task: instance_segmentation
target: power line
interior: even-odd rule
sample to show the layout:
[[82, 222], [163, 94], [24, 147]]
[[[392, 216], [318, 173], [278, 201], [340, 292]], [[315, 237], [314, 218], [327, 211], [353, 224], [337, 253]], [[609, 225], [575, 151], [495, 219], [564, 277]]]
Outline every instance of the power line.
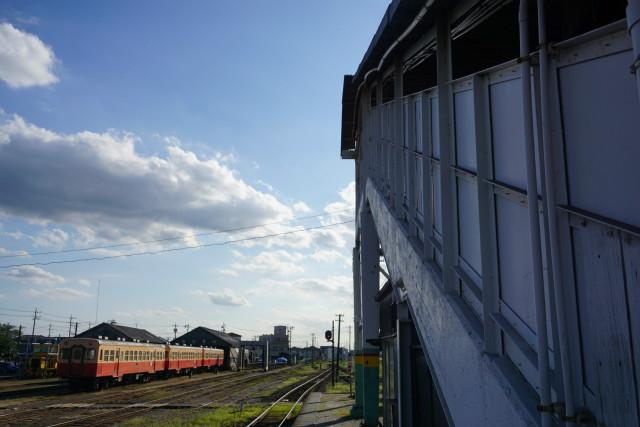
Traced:
[[97, 257], [78, 258], [67, 260], [59, 260], [43, 262], [12, 264], [4, 266], [0, 266], [0, 269], [6, 269], [25, 266], [44, 266], [56, 264], [64, 264], [82, 262], [97, 261], [146, 255], [155, 255], [165, 253], [194, 249], [225, 245], [235, 243], [275, 237], [320, 229], [329, 228], [335, 226], [354, 222], [354, 220], [339, 222], [318, 226], [305, 228], [283, 232], [225, 241], [219, 242], [215, 242], [204, 244], [163, 249], [155, 251], [146, 251]]
[[25, 257], [34, 256], [81, 252], [102, 249], [110, 249], [127, 246], [143, 245], [192, 238], [208, 236], [245, 230], [273, 225], [285, 224], [290, 222], [331, 215], [353, 210], [354, 209], [345, 209], [337, 211], [294, 218], [287, 220], [275, 222], [252, 225], [216, 231], [193, 234], [188, 234], [179, 236], [175, 236], [159, 239], [136, 241], [125, 243], [119, 243], [107, 245], [69, 249], [51, 251], [33, 252], [21, 251], [23, 253], [6, 255], [0, 255], [0, 259]]

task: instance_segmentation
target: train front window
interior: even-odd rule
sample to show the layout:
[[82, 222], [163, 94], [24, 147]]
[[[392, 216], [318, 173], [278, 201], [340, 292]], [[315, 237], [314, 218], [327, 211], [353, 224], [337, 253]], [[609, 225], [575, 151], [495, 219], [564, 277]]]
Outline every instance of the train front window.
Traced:
[[89, 349], [86, 353], [86, 360], [94, 360], [96, 352], [96, 350], [94, 349]]
[[72, 356], [73, 360], [80, 360], [82, 359], [83, 349], [81, 348], [74, 348], [73, 351]]
[[61, 360], [69, 360], [71, 355], [71, 349], [66, 348], [61, 350]]

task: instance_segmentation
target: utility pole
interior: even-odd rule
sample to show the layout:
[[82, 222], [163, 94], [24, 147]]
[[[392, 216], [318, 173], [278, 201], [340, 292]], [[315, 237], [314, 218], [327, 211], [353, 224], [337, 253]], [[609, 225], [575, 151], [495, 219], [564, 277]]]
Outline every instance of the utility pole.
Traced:
[[174, 323], [173, 327], [174, 335], [174, 341], [177, 337], [177, 334], [178, 328], [177, 324]]
[[188, 334], [190, 328], [190, 324], [185, 324], [184, 326]]
[[53, 324], [49, 323], [48, 332], [48, 339], [52, 338], [51, 337], [52, 325]]
[[74, 336], [77, 336], [78, 328], [78, 323], [76, 320], [75, 325], [75, 329]]
[[350, 389], [349, 394], [350, 398], [352, 395], [352, 385], [353, 381], [352, 374], [353, 359], [351, 353], [351, 325], [348, 326], [349, 336], [348, 352], [349, 362], [348, 366], [349, 380], [349, 385]]
[[312, 367], [315, 367], [315, 333], [312, 333], [311, 336], [312, 340], [311, 341], [311, 353], [312, 363]]
[[68, 335], [69, 339], [71, 337], [71, 333], [73, 321], [73, 319], [76, 319], [71, 315], [70, 314], [69, 323], [69, 328]]
[[40, 317], [38, 314], [38, 310], [37, 307], [34, 311], [33, 321], [32, 332], [30, 342], [29, 350], [27, 353], [29, 354], [31, 351], [33, 347], [34, 338], [35, 332], [36, 320], [40, 319]]
[[292, 332], [294, 328], [294, 326], [287, 326], [288, 340], [288, 351], [289, 361], [288, 361], [291, 366], [292, 363], [292, 357], [291, 353], [292, 341]]
[[341, 353], [340, 342], [341, 326], [341, 322], [343, 315], [344, 314], [337, 314], [338, 320], [338, 329], [337, 334], [338, 332], [337, 352], [338, 352], [337, 357], [336, 378], [336, 382], [339, 378], [339, 376]]
[[335, 330], [334, 326], [335, 322], [336, 321], [332, 320], [332, 341], [331, 339], [332, 345], [332, 386], [335, 387], [335, 371], [336, 373], [335, 366]]

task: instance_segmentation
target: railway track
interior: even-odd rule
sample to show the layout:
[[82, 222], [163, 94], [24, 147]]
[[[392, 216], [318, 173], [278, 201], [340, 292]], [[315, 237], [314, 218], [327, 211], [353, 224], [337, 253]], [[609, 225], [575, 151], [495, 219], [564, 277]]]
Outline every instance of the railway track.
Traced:
[[[140, 400], [140, 394], [131, 394], [125, 398], [121, 396], [117, 399], [112, 399], [107, 403], [95, 403], [108, 396], [96, 396], [89, 399], [79, 399], [72, 402], [41, 406], [17, 413], [6, 413], [4, 418], [0, 418], [0, 424], [10, 426], [88, 426], [111, 425], [153, 410], [183, 409], [194, 410], [208, 408], [211, 404], [231, 401], [238, 395], [244, 393], [266, 378], [270, 378], [270, 384], [285, 378], [291, 368], [283, 368], [273, 371], [252, 373], [241, 375], [228, 375], [221, 378], [209, 378], [203, 381], [175, 384], [172, 393], [161, 397], [148, 398], [153, 391], [148, 387], [144, 390], [147, 400]], [[153, 389], [172, 387], [169, 385], [156, 385]], [[181, 391], [175, 391], [179, 386]]]
[[33, 406], [16, 410], [6, 409], [0, 415], [0, 424], [17, 426], [35, 424], [42, 420], [44, 412], [50, 418], [62, 416], [71, 411], [77, 410], [83, 407], [88, 408], [95, 407], [106, 400], [108, 404], [124, 404], [134, 404], [149, 395], [170, 390], [172, 393], [176, 389], [190, 389], [203, 383], [220, 385], [220, 382], [228, 378], [234, 379], [245, 374], [235, 372], [223, 374], [208, 375], [201, 377], [171, 379], [167, 381], [159, 380], [159, 383], [150, 385], [137, 384], [126, 387], [119, 387], [104, 391], [92, 393], [88, 392], [72, 395], [70, 399], [60, 399], [46, 403], [38, 402]]
[[[273, 425], [277, 423], [278, 427], [282, 427], [287, 421], [296, 407], [308, 393], [328, 378], [331, 372], [329, 369], [316, 376], [292, 388], [281, 396], [266, 409], [247, 425], [247, 427], [256, 427], [264, 424]], [[295, 394], [297, 392], [301, 392], [296, 401], [292, 404], [290, 409], [280, 421], [276, 421], [270, 420], [266, 423], [267, 418], [269, 414], [276, 405], [291, 395]]]

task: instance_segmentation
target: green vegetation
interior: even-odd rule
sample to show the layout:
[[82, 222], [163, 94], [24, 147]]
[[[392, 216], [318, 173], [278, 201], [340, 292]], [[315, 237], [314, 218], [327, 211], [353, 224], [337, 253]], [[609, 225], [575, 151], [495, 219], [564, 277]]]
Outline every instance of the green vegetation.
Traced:
[[344, 394], [344, 393], [348, 394], [350, 391], [350, 387], [348, 382], [340, 380], [334, 385], [336, 386], [332, 386], [330, 382], [328, 384], [326, 388], [325, 393], [338, 394]]
[[[239, 405], [225, 405], [206, 412], [189, 419], [185, 419], [181, 417], [176, 417], [168, 420], [158, 421], [153, 421], [148, 418], [142, 417], [133, 418], [122, 425], [128, 426], [146, 426], [169, 427], [204, 426], [229, 427], [242, 426], [246, 425], [266, 409], [268, 404], [253, 404], [245, 405], [241, 410]], [[278, 403], [269, 413], [268, 418], [273, 420], [278, 419], [282, 419], [291, 407], [291, 403]], [[291, 418], [295, 418], [301, 409], [302, 405], [298, 403], [292, 414]]]
[[6, 323], [4, 324], [0, 324], [0, 359], [5, 360], [12, 360], [16, 357], [17, 353], [17, 347], [16, 343], [18, 335], [18, 329], [14, 326], [10, 324]]

